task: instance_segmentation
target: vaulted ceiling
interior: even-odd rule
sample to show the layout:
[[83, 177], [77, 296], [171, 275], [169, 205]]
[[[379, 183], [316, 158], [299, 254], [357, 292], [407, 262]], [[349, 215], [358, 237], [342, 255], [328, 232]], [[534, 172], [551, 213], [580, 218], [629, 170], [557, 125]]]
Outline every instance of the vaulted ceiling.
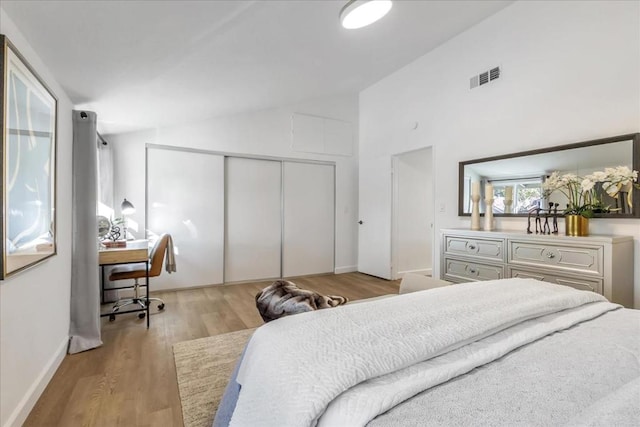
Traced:
[[371, 26], [357, 30], [346, 30], [340, 26], [338, 15], [347, 0], [183, 1], [22, 1], [2, 0], [2, 7], [20, 29], [78, 108], [97, 111], [102, 133], [114, 133], [180, 123], [216, 116], [279, 106], [317, 98], [358, 92], [508, 5], [511, 1], [396, 1], [386, 17]]

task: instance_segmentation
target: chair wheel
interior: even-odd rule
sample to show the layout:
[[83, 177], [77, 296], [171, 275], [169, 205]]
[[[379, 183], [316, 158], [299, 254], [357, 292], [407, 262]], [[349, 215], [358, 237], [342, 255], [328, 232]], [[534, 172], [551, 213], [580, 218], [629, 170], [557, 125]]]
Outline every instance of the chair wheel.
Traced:
[[109, 316], [109, 321], [111, 322], [115, 321], [115, 314], [114, 316], [113, 314]]
[[142, 312], [138, 314], [138, 318], [140, 319], [144, 319], [146, 317], [146, 313], [144, 312]]
[[165, 304], [163, 303], [162, 303], [158, 305], [158, 310], [163, 310], [165, 308]]

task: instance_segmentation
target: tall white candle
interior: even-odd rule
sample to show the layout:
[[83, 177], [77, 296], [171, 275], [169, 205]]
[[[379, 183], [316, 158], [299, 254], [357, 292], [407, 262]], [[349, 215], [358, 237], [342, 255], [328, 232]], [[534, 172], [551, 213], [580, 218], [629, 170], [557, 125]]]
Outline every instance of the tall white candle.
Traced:
[[487, 184], [485, 187], [485, 199], [492, 199], [494, 198], [493, 191], [493, 185], [491, 184]]
[[474, 196], [479, 196], [480, 192], [480, 183], [478, 182], [472, 182], [472, 188], [471, 195]]
[[509, 186], [505, 187], [505, 199], [508, 200], [512, 200], [513, 192], [513, 187]]

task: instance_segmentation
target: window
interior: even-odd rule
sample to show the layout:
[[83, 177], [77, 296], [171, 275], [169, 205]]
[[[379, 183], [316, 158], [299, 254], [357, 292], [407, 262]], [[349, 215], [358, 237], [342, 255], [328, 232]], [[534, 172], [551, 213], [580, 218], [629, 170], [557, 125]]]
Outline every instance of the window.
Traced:
[[[503, 180], [488, 180], [493, 185], [494, 193], [494, 202], [493, 209], [494, 213], [527, 213], [532, 209], [540, 207], [543, 208], [544, 204], [542, 186], [542, 177], [535, 177], [531, 178], [523, 178]], [[511, 202], [509, 205], [507, 197], [511, 192]]]

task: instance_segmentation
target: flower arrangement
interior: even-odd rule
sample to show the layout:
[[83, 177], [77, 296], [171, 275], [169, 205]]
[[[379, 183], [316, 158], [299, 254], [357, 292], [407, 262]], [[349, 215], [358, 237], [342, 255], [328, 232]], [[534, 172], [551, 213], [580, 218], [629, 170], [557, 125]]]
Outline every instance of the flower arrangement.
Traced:
[[596, 183], [602, 183], [602, 188], [610, 197], [615, 198], [621, 190], [628, 189], [627, 202], [632, 207], [632, 186], [640, 189], [640, 185], [636, 184], [638, 177], [638, 171], [632, 170], [626, 166], [620, 166], [613, 168], [606, 168], [602, 171], [597, 171], [583, 177], [572, 174], [561, 175], [555, 170], [545, 181], [542, 186], [545, 198], [549, 197], [554, 191], [559, 191], [567, 197], [568, 205], [564, 215], [580, 215], [587, 218], [593, 217], [594, 211], [607, 212], [611, 210], [608, 206], [604, 206], [600, 200], [596, 191]]

